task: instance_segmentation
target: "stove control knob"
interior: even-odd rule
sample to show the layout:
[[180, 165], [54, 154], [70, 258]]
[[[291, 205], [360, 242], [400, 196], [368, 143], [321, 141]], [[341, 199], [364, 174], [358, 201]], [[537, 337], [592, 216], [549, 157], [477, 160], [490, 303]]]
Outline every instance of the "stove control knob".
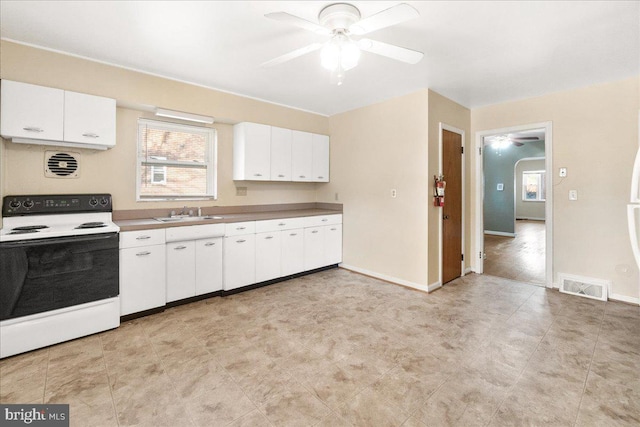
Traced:
[[21, 206], [21, 202], [18, 200], [12, 200], [9, 204], [11, 208], [17, 209], [18, 208]]
[[94, 207], [98, 204], [98, 200], [94, 198], [91, 198], [89, 201], [89, 205], [93, 207]]
[[28, 209], [33, 207], [34, 206], [34, 202], [30, 200], [25, 200], [22, 204], [24, 207]]
[[105, 206], [108, 204], [108, 199], [103, 197], [103, 198], [100, 199], [100, 205]]

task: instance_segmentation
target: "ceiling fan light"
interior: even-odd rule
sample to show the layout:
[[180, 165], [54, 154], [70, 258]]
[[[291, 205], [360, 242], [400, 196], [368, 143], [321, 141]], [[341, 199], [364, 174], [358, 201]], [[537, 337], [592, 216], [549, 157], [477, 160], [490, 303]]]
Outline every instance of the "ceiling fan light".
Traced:
[[361, 54], [360, 50], [355, 43], [350, 41], [341, 45], [341, 63], [342, 67], [345, 71], [354, 68], [358, 63]]
[[321, 63], [322, 67], [330, 71], [336, 70], [340, 64], [340, 47], [336, 44], [331, 41], [324, 45], [321, 51]]

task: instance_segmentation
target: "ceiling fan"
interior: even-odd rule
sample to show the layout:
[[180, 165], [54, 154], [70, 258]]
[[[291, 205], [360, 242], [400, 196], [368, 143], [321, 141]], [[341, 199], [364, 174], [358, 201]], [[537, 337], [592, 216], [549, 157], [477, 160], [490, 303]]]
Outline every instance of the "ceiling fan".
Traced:
[[266, 13], [265, 17], [287, 23], [320, 35], [329, 36], [329, 40], [323, 43], [313, 43], [285, 54], [263, 63], [261, 67], [271, 67], [321, 49], [321, 65], [332, 73], [331, 78], [332, 82], [340, 85], [344, 80], [345, 71], [354, 68], [357, 64], [362, 50], [410, 64], [417, 64], [424, 56], [422, 52], [366, 38], [358, 37], [377, 30], [404, 22], [419, 16], [419, 12], [410, 5], [402, 3], [363, 19], [358, 9], [353, 5], [346, 3], [336, 3], [323, 7], [318, 16], [318, 24], [285, 12]]

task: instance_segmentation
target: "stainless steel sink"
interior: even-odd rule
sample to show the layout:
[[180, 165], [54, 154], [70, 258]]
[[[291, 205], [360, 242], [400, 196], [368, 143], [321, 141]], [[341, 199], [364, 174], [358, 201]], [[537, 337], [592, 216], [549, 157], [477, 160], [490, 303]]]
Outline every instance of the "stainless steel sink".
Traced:
[[189, 222], [207, 220], [218, 220], [224, 218], [221, 216], [213, 216], [207, 215], [209, 216], [179, 216], [163, 217], [153, 218], [156, 220], [162, 222]]

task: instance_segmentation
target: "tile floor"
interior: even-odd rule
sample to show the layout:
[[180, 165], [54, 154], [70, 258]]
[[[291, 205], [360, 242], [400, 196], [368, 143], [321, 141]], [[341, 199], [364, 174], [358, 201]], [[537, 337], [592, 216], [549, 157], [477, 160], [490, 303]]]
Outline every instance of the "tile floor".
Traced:
[[197, 302], [123, 324], [121, 328], [0, 361], [0, 401], [4, 403], [70, 403], [72, 425], [83, 426], [425, 426], [499, 426], [506, 425], [601, 426], [640, 425], [640, 307], [611, 302], [607, 303], [565, 295], [556, 291], [488, 276], [468, 275], [429, 295], [338, 269], [334, 269], [228, 297]]
[[545, 221], [518, 220], [515, 225], [516, 237], [499, 236], [484, 234], [484, 242], [486, 258], [484, 262], [484, 273], [490, 275], [521, 281], [534, 283], [542, 285], [545, 283]]

